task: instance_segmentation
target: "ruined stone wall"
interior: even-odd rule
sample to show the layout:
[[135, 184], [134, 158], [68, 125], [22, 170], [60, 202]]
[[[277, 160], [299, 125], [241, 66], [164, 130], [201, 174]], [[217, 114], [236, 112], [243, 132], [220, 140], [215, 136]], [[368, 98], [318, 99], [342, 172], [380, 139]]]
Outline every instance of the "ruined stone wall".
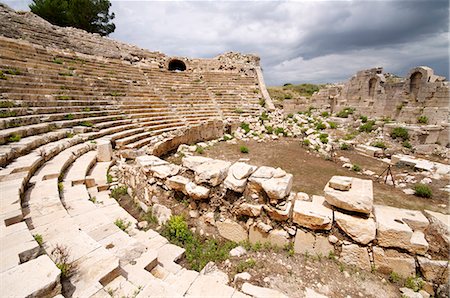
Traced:
[[318, 107], [329, 107], [333, 112], [337, 112], [346, 107], [356, 108], [357, 112], [369, 116], [384, 116], [408, 123], [416, 123], [419, 116], [426, 116], [429, 120], [429, 124], [448, 124], [449, 106], [449, 86], [444, 77], [435, 75], [431, 68], [424, 66], [419, 66], [410, 70], [405, 79], [384, 73], [382, 68], [376, 68], [360, 71], [343, 85], [337, 85], [321, 90], [312, 96], [312, 104]]

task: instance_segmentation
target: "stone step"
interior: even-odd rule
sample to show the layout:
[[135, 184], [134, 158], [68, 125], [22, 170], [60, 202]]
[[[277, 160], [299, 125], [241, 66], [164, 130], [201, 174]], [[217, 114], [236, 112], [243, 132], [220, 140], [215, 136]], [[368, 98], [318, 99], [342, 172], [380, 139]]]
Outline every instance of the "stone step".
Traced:
[[93, 167], [89, 176], [93, 178], [95, 181], [96, 186], [101, 187], [102, 187], [108, 184], [107, 179], [107, 177], [108, 171], [112, 164], [112, 162], [97, 162]]
[[84, 184], [86, 179], [87, 174], [90, 168], [95, 164], [97, 157], [97, 152], [93, 150], [86, 153], [82, 155], [76, 159], [68, 170], [64, 179], [65, 182], [69, 182], [73, 185], [80, 184]]
[[51, 297], [57, 295], [61, 292], [60, 277], [60, 271], [47, 255], [42, 255], [42, 256], [19, 265], [12, 268], [7, 271], [0, 273], [0, 281], [2, 285], [8, 285], [6, 286], [2, 286], [2, 296], [7, 297]]
[[22, 176], [14, 180], [0, 181], [0, 191], [2, 199], [0, 201], [0, 218], [1, 220], [0, 227], [6, 227], [13, 224], [20, 222], [23, 218], [21, 206], [21, 195], [23, 191], [24, 187], [26, 183], [26, 177]]

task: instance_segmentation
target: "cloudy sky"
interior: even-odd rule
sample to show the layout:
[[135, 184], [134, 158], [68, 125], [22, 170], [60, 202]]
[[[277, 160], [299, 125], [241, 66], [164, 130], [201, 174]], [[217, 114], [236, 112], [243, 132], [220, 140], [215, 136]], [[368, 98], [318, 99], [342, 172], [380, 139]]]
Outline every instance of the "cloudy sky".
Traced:
[[[212, 57], [228, 51], [238, 51], [260, 55], [266, 82], [270, 85], [279, 85], [287, 82], [296, 83], [310, 82], [319, 83], [345, 81], [360, 69], [382, 66], [385, 71], [405, 76], [410, 68], [419, 65], [427, 65], [435, 69], [437, 74], [449, 77], [449, 2], [444, 0], [312, 1], [120, 1], [112, 0], [112, 11], [116, 14], [115, 22], [117, 29], [110, 37], [148, 49], [160, 51], [169, 55], [196, 57]], [[0, 0], [15, 9], [26, 10], [31, 0]]]

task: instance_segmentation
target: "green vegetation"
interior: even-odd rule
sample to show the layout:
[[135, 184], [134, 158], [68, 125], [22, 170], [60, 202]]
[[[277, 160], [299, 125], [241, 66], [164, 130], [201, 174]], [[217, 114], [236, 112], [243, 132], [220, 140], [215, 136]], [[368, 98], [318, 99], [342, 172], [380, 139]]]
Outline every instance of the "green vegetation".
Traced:
[[203, 154], [204, 152], [204, 148], [200, 146], [197, 145], [195, 151], [195, 152], [199, 154]]
[[280, 127], [276, 127], [278, 128], [275, 128], [274, 133], [276, 135], [283, 134], [283, 136], [286, 136], [287, 134], [284, 129], [285, 128]]
[[398, 138], [403, 140], [404, 141], [409, 140], [409, 135], [407, 129], [406, 129], [402, 127], [396, 127], [392, 130], [391, 135], [391, 136], [393, 139], [397, 139]]
[[82, 110], [85, 112], [89, 112], [92, 110], [88, 107], [87, 107]]
[[120, 186], [112, 189], [111, 192], [110, 196], [116, 200], [119, 201], [121, 197], [127, 194], [128, 193], [127, 190], [128, 190], [127, 186]]
[[304, 139], [302, 143], [304, 144], [302, 145], [309, 146], [311, 143], [309, 139]]
[[267, 134], [273, 134], [273, 130], [274, 131], [272, 126], [265, 126], [265, 127]]
[[366, 132], [368, 133], [374, 130], [374, 127], [373, 127], [375, 123], [376, 122], [372, 120], [370, 121], [369, 121], [363, 124], [359, 127], [359, 131], [362, 132]]
[[84, 121], [78, 124], [81, 126], [90, 127], [94, 126], [93, 125], [93, 123], [89, 121]]
[[52, 61], [53, 63], [58, 64], [63, 64], [63, 60], [60, 59], [55, 57]]
[[0, 112], [0, 118], [14, 117], [17, 116], [17, 112], [13, 111], [2, 111], [4, 112]]
[[189, 230], [187, 223], [182, 216], [172, 216], [164, 226], [161, 234], [168, 239], [172, 243], [184, 247], [186, 251], [186, 259], [192, 270], [200, 271], [209, 261], [225, 261], [229, 256], [229, 251], [237, 245], [236, 243], [229, 241], [219, 241], [215, 239], [205, 239]]
[[43, 243], [43, 238], [41, 234], [36, 234], [34, 235], [33, 236], [33, 237], [38, 244], [39, 245], [41, 246]]
[[58, 182], [58, 190], [61, 194], [63, 192], [64, 188], [64, 186], [62, 182]]
[[236, 271], [237, 273], [241, 273], [251, 268], [255, 267], [256, 263], [256, 261], [252, 258], [250, 258], [244, 261], [240, 261], [236, 266]]
[[323, 133], [319, 135], [319, 139], [323, 144], [327, 144], [328, 142], [328, 134], [324, 133]]
[[72, 96], [64, 95], [61, 95], [57, 96], [57, 99], [62, 100], [71, 100], [72, 98]]
[[6, 74], [15, 75], [20, 75], [21, 73], [21, 71], [17, 69], [11, 68], [13, 69], [9, 69], [2, 71]]
[[286, 84], [283, 86], [283, 90], [290, 90], [299, 94], [300, 96], [311, 97], [313, 93], [319, 91], [323, 86], [324, 85], [320, 85], [305, 83], [296, 85], [290, 84]]
[[402, 142], [403, 147], [410, 149], [412, 149], [412, 144], [408, 141], [406, 140]]
[[380, 141], [376, 141], [376, 142], [371, 143], [371, 146], [383, 149], [386, 149], [387, 147], [384, 142]]
[[15, 134], [11, 135], [8, 139], [8, 142], [19, 142], [21, 139], [21, 135], [17, 134]]
[[223, 140], [226, 141], [233, 139], [232, 138], [232, 136], [227, 134], [226, 133], [223, 137]]
[[62, 76], [73, 76], [73, 73], [71, 72], [59, 72], [58, 74]]
[[428, 124], [428, 117], [423, 115], [421, 116], [417, 119], [418, 124], [419, 123], [422, 124]]
[[362, 122], [362, 123], [366, 123], [368, 121], [368, 117], [363, 115], [361, 115], [360, 118]]
[[238, 114], [241, 114], [245, 112], [240, 108], [236, 108], [234, 112]]
[[10, 101], [0, 101], [0, 108], [11, 108], [16, 106], [16, 104], [14, 102]]
[[264, 107], [266, 103], [265, 99], [264, 98], [260, 98], [262, 99], [259, 99], [259, 105], [262, 107]]
[[265, 112], [262, 112], [259, 118], [262, 122], [263, 121], [269, 120], [269, 116], [267, 112], [263, 111]]
[[115, 14], [109, 11], [111, 4], [109, 0], [33, 0], [29, 7], [32, 12], [38, 15], [52, 24], [64, 27], [73, 27], [85, 30], [91, 33], [97, 33], [103, 36], [106, 36], [115, 31], [115, 25], [111, 21], [115, 18]]
[[119, 218], [114, 221], [114, 224], [123, 231], [125, 231], [131, 226], [131, 222], [129, 222], [126, 220], [124, 220]]
[[350, 149], [350, 145], [346, 143], [341, 143], [340, 145], [340, 149], [343, 150], [348, 150]]
[[76, 267], [74, 263], [69, 261], [70, 257], [69, 253], [69, 249], [65, 246], [64, 245], [56, 244], [56, 247], [52, 250], [51, 255], [53, 256], [52, 259], [57, 267], [61, 272], [61, 277], [63, 278], [67, 278], [71, 276], [75, 273], [76, 269]]
[[249, 153], [249, 148], [245, 146], [241, 146], [240, 148], [240, 152], [243, 153]]
[[427, 185], [425, 184], [419, 183], [415, 185], [414, 186], [414, 195], [425, 198], [431, 198], [432, 196], [432, 192], [431, 188]]
[[242, 122], [240, 126], [240, 128], [244, 130], [246, 134], [249, 133], [250, 129], [251, 131], [250, 127], [250, 124], [248, 123]]
[[351, 132], [347, 134], [342, 138], [345, 140], [351, 140], [353, 139], [357, 136], [359, 132], [358, 131], [355, 131]]
[[393, 271], [392, 271], [389, 276], [389, 281], [393, 283], [397, 283], [401, 281], [401, 278], [399, 274]]
[[322, 122], [318, 122], [316, 125], [316, 129], [318, 130], [322, 130], [326, 129], [326, 125]]
[[64, 117], [64, 119], [69, 120], [73, 120], [74, 119], [74, 115], [72, 114], [66, 114]]
[[285, 94], [284, 97], [284, 99], [292, 99], [292, 94]]
[[149, 224], [156, 225], [158, 224], [158, 220], [157, 217], [154, 216], [151, 209], [143, 215], [142, 220], [144, 220], [148, 222]]
[[351, 169], [356, 172], [360, 172], [361, 171], [361, 167], [359, 165], [355, 164], [354, 163]]
[[330, 127], [330, 129], [336, 129], [337, 128], [337, 124], [334, 122], [330, 122], [332, 121], [328, 122], [328, 123]]
[[7, 80], [7, 78], [4, 74], [3, 71], [0, 71], [0, 79], [3, 80]]
[[325, 111], [321, 113], [321, 116], [324, 117], [328, 117], [329, 116], [329, 112]]
[[417, 276], [410, 276], [406, 279], [405, 284], [405, 286], [408, 288], [412, 289], [415, 292], [417, 292], [422, 289], [425, 284], [425, 283], [422, 278], [421, 278]]
[[344, 109], [337, 113], [336, 116], [342, 118], [348, 118], [348, 116], [354, 113], [355, 109], [353, 108], [344, 108]]
[[68, 132], [66, 136], [68, 138], [73, 138], [74, 137], [74, 133]]

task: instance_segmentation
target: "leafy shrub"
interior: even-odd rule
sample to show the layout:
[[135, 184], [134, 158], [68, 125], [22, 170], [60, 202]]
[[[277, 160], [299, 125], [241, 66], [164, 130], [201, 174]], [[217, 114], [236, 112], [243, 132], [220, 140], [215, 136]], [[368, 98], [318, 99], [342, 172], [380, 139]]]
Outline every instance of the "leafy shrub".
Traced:
[[428, 122], [428, 117], [423, 115], [421, 116], [417, 119], [418, 123], [425, 124], [429, 123]]
[[171, 216], [164, 226], [163, 236], [166, 236], [172, 242], [181, 246], [193, 240], [193, 233], [189, 229], [187, 224], [183, 217], [179, 215]]
[[90, 127], [94, 126], [93, 125], [93, 123], [89, 121], [84, 121], [78, 124], [81, 126]]
[[196, 146], [196, 148], [195, 152], [201, 154], [205, 153], [204, 152], [204, 148], [201, 146]]
[[20, 70], [14, 69], [8, 69], [4, 71], [4, 73], [12, 75], [19, 75], [21, 74]]
[[308, 146], [311, 144], [310, 140], [308, 139], [304, 139], [303, 141], [303, 145]]
[[329, 122], [328, 123], [330, 127], [330, 129], [336, 129], [337, 128], [337, 124], [334, 122], [331, 121]]
[[322, 122], [318, 122], [316, 125], [316, 129], [321, 130], [322, 130], [326, 129], [326, 125]]
[[353, 108], [346, 108], [342, 110], [336, 114], [337, 117], [344, 118], [348, 118], [348, 116], [354, 113], [355, 109]]
[[267, 112], [265, 112], [265, 111], [261, 113], [260, 117], [259, 117], [261, 121], [269, 120], [269, 116]]
[[249, 153], [249, 148], [245, 146], [241, 146], [240, 148], [240, 152], [243, 153]]
[[366, 123], [368, 121], [368, 117], [363, 115], [361, 115], [360, 118], [362, 122], [362, 123]]
[[406, 140], [402, 142], [403, 147], [410, 149], [412, 149], [412, 144], [408, 141]]
[[111, 190], [111, 194], [110, 196], [116, 200], [120, 200], [121, 196], [123, 196], [127, 194], [128, 193], [127, 190], [128, 190], [127, 186], [118, 186], [120, 187], [116, 187]]
[[248, 123], [242, 122], [240, 126], [242, 130], [243, 129], [245, 132], [246, 133], [247, 133], [251, 130], [250, 128], [250, 124]]
[[328, 117], [329, 116], [329, 112], [325, 111], [321, 113], [321, 116], [324, 117]]
[[274, 134], [276, 135], [283, 134], [285, 136], [286, 136], [286, 132], [285, 132], [284, 128], [280, 127], [278, 127], [274, 130]]
[[419, 277], [410, 276], [406, 279], [405, 284], [405, 286], [408, 288], [412, 289], [415, 292], [417, 292], [422, 289], [422, 288], [425, 284], [425, 282]]
[[432, 196], [432, 191], [428, 185], [420, 183], [419, 183], [414, 186], [414, 195], [425, 198], [431, 198]]
[[341, 143], [340, 145], [340, 149], [343, 150], [348, 150], [350, 149], [350, 145], [346, 143]]
[[64, 119], [69, 120], [73, 120], [74, 119], [74, 115], [72, 114], [66, 114], [64, 117]]
[[397, 283], [401, 281], [401, 278], [399, 274], [393, 271], [392, 271], [389, 276], [389, 281], [393, 283]]
[[237, 265], [236, 267], [236, 271], [237, 273], [241, 273], [249, 269], [254, 267], [256, 265], [256, 261], [252, 258], [250, 258], [244, 261], [240, 261]]
[[391, 135], [391, 136], [393, 139], [397, 139], [398, 138], [403, 140], [404, 141], [409, 140], [409, 135], [407, 129], [406, 129], [402, 127], [396, 127], [392, 130]]
[[324, 133], [322, 134], [320, 134], [319, 137], [320, 141], [325, 144], [329, 143], [328, 142], [328, 134]]
[[265, 127], [267, 134], [273, 134], [273, 127], [271, 126], [265, 126]]
[[355, 164], [354, 163], [351, 169], [356, 172], [360, 172], [361, 171], [361, 167], [359, 165]]
[[11, 135], [8, 139], [9, 142], [19, 142], [21, 140], [21, 136], [18, 134], [15, 134]]
[[359, 127], [359, 131], [362, 132], [366, 132], [368, 133], [374, 130], [373, 126], [375, 123], [375, 121], [369, 121]]
[[386, 149], [387, 147], [384, 142], [380, 141], [376, 141], [376, 142], [371, 143], [371, 146], [383, 149]]
[[70, 253], [69, 249], [65, 246], [60, 244], [56, 244], [55, 248], [51, 251], [52, 258], [56, 266], [60, 269], [62, 278], [68, 278], [74, 274], [76, 270], [76, 265], [72, 262], [70, 260]]

